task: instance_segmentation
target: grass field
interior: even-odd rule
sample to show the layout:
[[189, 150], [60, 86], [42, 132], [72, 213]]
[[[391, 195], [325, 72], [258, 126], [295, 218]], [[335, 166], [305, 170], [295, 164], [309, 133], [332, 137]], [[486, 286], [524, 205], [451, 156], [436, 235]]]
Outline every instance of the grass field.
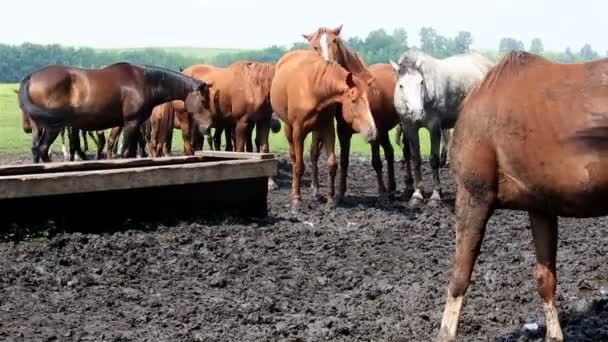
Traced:
[[[5, 154], [11, 154], [30, 153], [31, 140], [31, 136], [23, 132], [21, 124], [21, 117], [16, 94], [12, 91], [18, 88], [18, 84], [0, 84], [0, 155]], [[275, 134], [271, 133], [270, 140], [270, 144], [271, 152], [288, 152], [288, 145], [282, 129], [281, 131]], [[369, 146], [360, 135], [354, 135], [351, 145], [351, 150], [353, 154], [364, 155], [370, 155], [370, 150]], [[429, 145], [428, 132], [420, 129], [421, 145], [423, 155], [429, 155]], [[173, 150], [175, 152], [181, 151], [183, 146], [181, 135], [177, 130], [174, 135]], [[401, 149], [394, 143], [396, 154], [398, 158], [402, 157]], [[306, 140], [306, 148], [308, 152], [310, 141], [310, 134]], [[394, 130], [391, 134], [391, 140], [394, 142]], [[59, 140], [54, 144], [60, 144]]]

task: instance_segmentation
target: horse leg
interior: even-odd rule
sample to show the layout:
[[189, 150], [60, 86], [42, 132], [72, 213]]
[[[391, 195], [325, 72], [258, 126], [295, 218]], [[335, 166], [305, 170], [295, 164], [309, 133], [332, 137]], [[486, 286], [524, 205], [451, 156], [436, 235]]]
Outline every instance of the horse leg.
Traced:
[[340, 148], [340, 161], [338, 191], [336, 199], [337, 204], [343, 201], [347, 190], [347, 180], [349, 164], [349, 156], [350, 152], [351, 140], [353, 132], [351, 128], [342, 120], [337, 120], [337, 131]]
[[396, 186], [394, 166], [394, 150], [391, 142], [390, 137], [388, 132], [386, 132], [380, 141], [380, 143], [383, 149], [387, 165], [388, 186], [388, 190], [389, 196], [393, 196], [396, 190]]
[[558, 237], [558, 222], [556, 216], [542, 214], [531, 212], [529, 214], [537, 261], [535, 269], [535, 276], [539, 293], [544, 302], [544, 309], [547, 328], [546, 341], [564, 341], [563, 336], [559, 321], [554, 299], [555, 295], [557, 281], [556, 274], [556, 260]]
[[160, 127], [161, 125], [160, 120], [151, 120], [150, 123], [150, 136], [149, 149], [150, 155], [153, 159], [159, 156], [158, 149], [159, 151], [159, 133]]
[[149, 153], [150, 152], [146, 152], [147, 144], [145, 136], [145, 129], [146, 123], [143, 123], [138, 126], [134, 134], [138, 145], [140, 154], [142, 158], [147, 158]]
[[250, 124], [244, 119], [237, 122], [235, 130], [236, 144], [236, 152], [245, 152], [245, 145], [250, 141], [248, 136]]
[[[270, 131], [270, 127], [271, 121], [265, 119], [263, 120], [259, 120], [256, 124], [256, 141], [259, 141], [258, 146], [258, 152], [269, 153], [269, 143], [268, 143]], [[272, 191], [278, 189], [278, 187], [272, 177], [268, 177], [268, 190]]]
[[317, 130], [311, 131], [312, 138], [310, 150], [311, 172], [311, 177], [312, 179], [311, 186], [313, 194], [313, 198], [316, 200], [321, 200], [322, 197], [320, 193], [319, 177], [318, 166], [318, 162], [320, 155], [320, 151], [322, 143], [322, 139], [321, 132]]
[[138, 141], [138, 137], [136, 136], [138, 132], [139, 125], [137, 121], [130, 121], [125, 124], [123, 128], [123, 141], [122, 148], [120, 153], [122, 158], [135, 158], [137, 155]]
[[457, 188], [456, 205], [455, 250], [452, 273], [448, 287], [446, 303], [442, 319], [438, 342], [455, 341], [459, 317], [464, 295], [469, 285], [471, 276], [481, 245], [485, 232], [486, 224], [491, 214], [496, 195], [490, 186], [479, 186], [475, 193], [471, 193], [460, 181]]
[[[377, 181], [378, 191], [380, 198], [384, 198], [386, 194], [386, 187], [383, 180], [382, 165], [382, 161], [380, 157], [380, 144], [378, 140], [370, 142], [372, 156], [372, 165], [377, 177]], [[382, 139], [382, 137], [379, 138]]]
[[451, 136], [450, 130], [448, 129], [444, 129], [440, 131], [442, 132], [443, 143], [442, 149], [441, 151], [440, 166], [443, 167], [447, 166], [449, 164], [448, 155], [448, 150], [450, 142]]
[[225, 151], [234, 151], [234, 146], [236, 146], [236, 142], [235, 141], [236, 135], [234, 131], [236, 126], [232, 125], [230, 126], [225, 127], [224, 133], [226, 142]]
[[332, 117], [328, 124], [324, 125], [321, 134], [322, 144], [324, 145], [327, 157], [327, 161], [329, 180], [328, 190], [327, 197], [327, 206], [331, 208], [335, 207], [335, 181], [337, 170], [337, 164], [335, 152], [335, 131], [334, 120]]
[[[87, 133], [85, 131], [74, 129], [73, 138], [74, 147], [74, 151], [75, 151], [80, 160], [86, 160], [88, 159], [86, 155], [83, 151], [80, 144], [80, 138], [81, 134], [79, 134], [80, 132], [85, 133]], [[70, 142], [70, 146], [72, 144], [71, 140]], [[71, 160], [73, 160], [73, 155], [72, 158]], [[85, 139], [86, 141], [86, 137], [85, 135]]]
[[81, 135], [83, 140], [84, 146], [84, 152], [88, 152], [88, 144], [87, 135], [85, 130], [81, 130]]
[[52, 127], [54, 128], [47, 128], [43, 129], [41, 137], [39, 143], [39, 147], [38, 149], [43, 162], [49, 162], [51, 161], [50, 157], [48, 153], [50, 147], [61, 131], [62, 131], [63, 127], [59, 128]]
[[107, 159], [112, 159], [113, 155], [116, 150], [118, 139], [122, 131], [122, 127], [118, 126], [111, 129], [111, 131], [108, 137], [107, 148]]
[[410, 141], [407, 134], [403, 132], [401, 136], [402, 138], [402, 147], [404, 166], [406, 170], [405, 177], [404, 182], [405, 180], [405, 187], [404, 196], [410, 196], [414, 192], [413, 185], [414, 183], [412, 174], [411, 161], [412, 157], [410, 147]]
[[68, 152], [69, 145], [69, 141], [67, 146], [66, 147], [65, 137], [65, 133], [67, 129], [68, 131], [68, 141], [69, 139], [69, 127], [65, 126], [66, 127], [62, 128], [60, 132], [61, 136], [62, 149], [62, 153], [64, 157], [64, 161], [68, 161], [70, 157], [69, 150]]
[[215, 129], [213, 133], [213, 145], [212, 149], [218, 151], [222, 150], [221, 149], [221, 143], [222, 135], [224, 130], [224, 126], [218, 125]]
[[300, 126], [296, 125], [296, 126], [292, 128], [291, 133], [292, 140], [290, 146], [294, 146], [290, 150], [290, 155], [292, 152], [294, 156], [293, 158], [295, 162], [293, 168], [292, 197], [292, 205], [293, 209], [297, 208], [301, 203], [301, 181], [305, 168], [303, 160], [303, 152], [304, 135]]
[[98, 141], [97, 148], [97, 159], [99, 160], [104, 158], [104, 154], [103, 151], [106, 144], [106, 140], [104, 131], [98, 131], [96, 132]]
[[415, 207], [421, 204], [423, 200], [423, 190], [422, 181], [421, 164], [420, 145], [418, 131], [418, 127], [415, 125], [408, 125], [406, 134], [408, 138], [409, 143], [411, 160], [413, 161], [414, 175], [414, 191], [409, 202], [409, 206]]
[[252, 140], [253, 136], [253, 131], [255, 127], [255, 121], [254, 123], [253, 121], [248, 124], [246, 136], [246, 151], [251, 153], [252, 151], [253, 153], [253, 144]]
[[31, 148], [33, 160], [33, 163], [39, 163], [41, 158], [40, 153], [40, 149], [39, 149], [41, 141], [43, 134], [43, 129], [39, 127], [34, 123], [33, 122], [32, 129], [32, 144]]
[[432, 206], [436, 206], [440, 205], [441, 201], [441, 187], [439, 175], [440, 163], [440, 159], [439, 152], [440, 154], [441, 131], [439, 125], [435, 125], [431, 127], [430, 132], [431, 154], [430, 163], [432, 170], [433, 175], [434, 187], [432, 195], [430, 198], [429, 205]]

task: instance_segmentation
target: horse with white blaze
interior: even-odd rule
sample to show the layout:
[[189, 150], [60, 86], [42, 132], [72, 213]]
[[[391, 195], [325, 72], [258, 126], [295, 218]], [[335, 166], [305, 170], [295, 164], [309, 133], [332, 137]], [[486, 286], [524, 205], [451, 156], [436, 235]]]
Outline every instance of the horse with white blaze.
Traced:
[[[409, 204], [414, 206], [419, 204], [423, 201], [422, 187], [420, 147], [418, 132], [419, 128], [426, 127], [430, 132], [431, 154], [430, 162], [433, 173], [434, 183], [433, 191], [429, 204], [436, 205], [441, 201], [441, 189], [439, 177], [440, 160], [439, 155], [441, 137], [443, 129], [445, 144], [449, 144], [449, 129], [453, 128], [457, 119], [461, 103], [470, 90], [479, 83], [493, 64], [489, 59], [477, 53], [460, 54], [443, 59], [437, 59], [417, 49], [410, 49], [401, 56], [398, 64], [391, 61], [397, 75], [394, 98], [394, 105], [401, 118], [402, 124], [409, 141], [411, 153], [414, 163], [414, 191]], [[409, 160], [406, 165], [409, 167]]]

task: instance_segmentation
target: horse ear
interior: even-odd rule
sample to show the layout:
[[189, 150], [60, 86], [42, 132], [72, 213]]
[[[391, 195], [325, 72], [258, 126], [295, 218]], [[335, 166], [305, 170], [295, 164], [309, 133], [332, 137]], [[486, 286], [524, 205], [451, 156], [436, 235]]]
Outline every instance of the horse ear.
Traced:
[[399, 66], [398, 64], [391, 59], [390, 62], [391, 65], [395, 71], [396, 72], [398, 72], [400, 67]]
[[179, 69], [180, 72], [183, 72], [184, 70], [183, 66], [180, 66]]
[[306, 40], [311, 41], [312, 39], [312, 35], [308, 34], [302, 34], [302, 38], [303, 36]]
[[356, 86], [356, 84], [354, 80], [354, 76], [353, 74], [349, 72], [347, 75], [346, 79], [346, 83], [349, 88], [357, 87]]
[[342, 31], [343, 24], [341, 24], [341, 25], [334, 29], [333, 31], [335, 35], [340, 35], [341, 29]]

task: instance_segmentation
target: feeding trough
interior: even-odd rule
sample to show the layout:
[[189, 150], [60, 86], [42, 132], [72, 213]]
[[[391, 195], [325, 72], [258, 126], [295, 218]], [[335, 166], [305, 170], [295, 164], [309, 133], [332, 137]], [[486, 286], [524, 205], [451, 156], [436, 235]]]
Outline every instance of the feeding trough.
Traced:
[[178, 214], [182, 212], [207, 212], [229, 211], [248, 216], [265, 216], [267, 212], [268, 177], [276, 176], [278, 163], [273, 154], [204, 151], [192, 156], [157, 158], [126, 159], [0, 166], [0, 209], [2, 218], [17, 221], [24, 219], [58, 217], [78, 217], [94, 220], [111, 214], [115, 216]]

